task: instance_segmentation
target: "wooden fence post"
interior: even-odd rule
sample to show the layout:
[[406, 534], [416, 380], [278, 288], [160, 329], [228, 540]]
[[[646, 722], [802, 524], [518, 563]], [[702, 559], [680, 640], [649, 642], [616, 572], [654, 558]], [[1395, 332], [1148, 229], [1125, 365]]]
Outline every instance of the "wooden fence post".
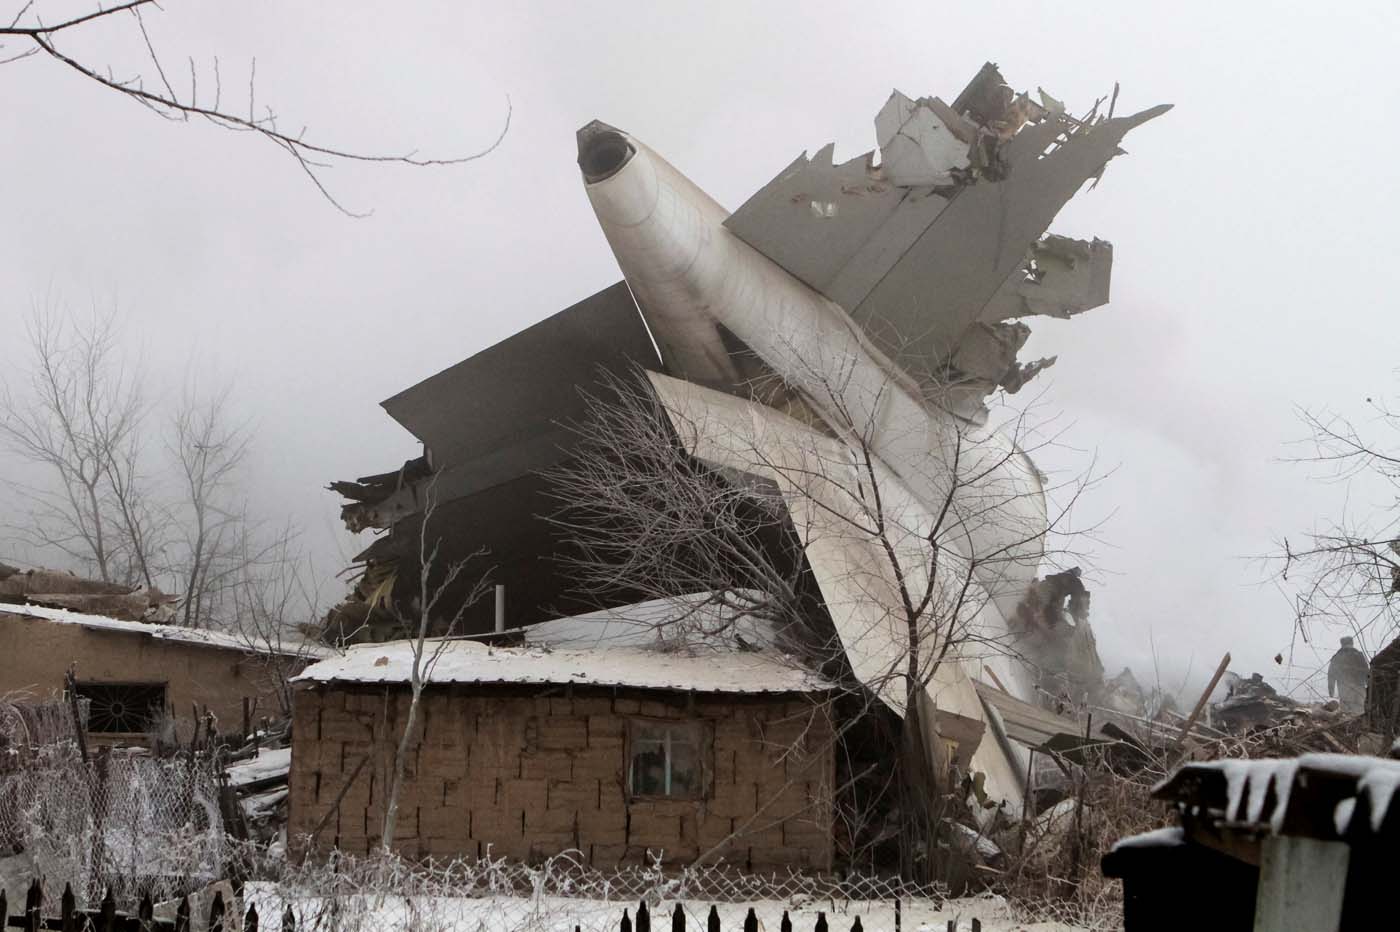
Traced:
[[671, 926], [672, 932], [685, 932], [685, 919], [684, 910], [682, 904], [677, 902], [673, 911]]
[[645, 900], [639, 902], [635, 926], [636, 932], [650, 932], [650, 915]]
[[894, 920], [895, 932], [902, 932], [902, 902], [900, 898], [896, 897], [895, 902], [895, 916]]
[[[88, 891], [88, 902], [96, 898], [101, 890], [102, 879], [107, 872], [107, 847], [105, 841], [106, 835], [104, 827], [109, 807], [110, 748], [104, 746], [97, 749], [91, 773], [89, 777], [92, 797], [93, 846]], [[86, 765], [83, 772], [88, 773]]]
[[793, 926], [788, 911], [784, 909], [780, 924], [780, 932], [793, 932]]
[[828, 932], [828, 924], [825, 911], [819, 911], [818, 918], [814, 928], [814, 932]]
[[851, 932], [863, 932], [863, 928], [860, 917], [856, 916], [851, 928]]
[[721, 932], [721, 927], [716, 905], [712, 905], [707, 918], [707, 932]]
[[620, 925], [620, 932], [632, 932], [632, 924], [628, 909], [625, 908], [623, 916]]
[[747, 912], [743, 924], [743, 928], [744, 932], [758, 932], [758, 921], [754, 910], [751, 906]]

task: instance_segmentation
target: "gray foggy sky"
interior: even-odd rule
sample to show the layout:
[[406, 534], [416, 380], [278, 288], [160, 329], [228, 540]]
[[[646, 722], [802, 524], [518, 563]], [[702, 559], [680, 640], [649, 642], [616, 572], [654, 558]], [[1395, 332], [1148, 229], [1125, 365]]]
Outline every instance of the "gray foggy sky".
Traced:
[[[1058, 353], [1061, 361], [1035, 385], [1072, 426], [1067, 443], [1117, 469], [1086, 507], [1084, 518], [1111, 515], [1096, 553], [1095, 630], [1110, 668], [1129, 662], [1150, 676], [1149, 631], [1167, 672], [1203, 678], [1228, 648], [1240, 673], [1277, 671], [1270, 657], [1290, 647], [1290, 604], [1247, 559], [1341, 507], [1346, 489], [1309, 482], [1307, 470], [1278, 462], [1302, 431], [1292, 412], [1297, 403], [1361, 416], [1364, 397], [1391, 392], [1397, 359], [1390, 237], [1400, 201], [1393, 160], [1400, 10], [1394, 3], [954, 4], [715, 3], [489, 4], [446, 2], [303, 4], [171, 1], [146, 21], [178, 84], [217, 53], [226, 94], [246, 102], [249, 61], [256, 56], [258, 99], [315, 141], [364, 150], [462, 155], [494, 139], [512, 100], [513, 124], [500, 148], [482, 161], [447, 169], [340, 166], [322, 176], [339, 198], [373, 217], [351, 221], [325, 202], [285, 154], [263, 141], [197, 124], [170, 123], [40, 57], [0, 67], [0, 343], [11, 346], [32, 300], [59, 293], [75, 306], [115, 301], [150, 370], [175, 383], [187, 371], [235, 380], [237, 403], [256, 420], [258, 499], [301, 522], [327, 570], [338, 568], [337, 502], [325, 482], [395, 467], [417, 448], [377, 402], [620, 278], [574, 167], [573, 131], [595, 116], [637, 135], [732, 210], [801, 151], [835, 140], [839, 159], [873, 147], [872, 118], [892, 88], [951, 99], [989, 58], [1018, 89], [1042, 86], [1080, 113], [1121, 81], [1120, 113], [1173, 102], [1173, 112], [1133, 132], [1097, 190], [1082, 192], [1059, 217], [1055, 232], [1107, 238], [1116, 246], [1112, 304], [1065, 323], [1036, 319], [1025, 358]], [[66, 48], [127, 74], [141, 66], [141, 34], [121, 22], [68, 38]], [[1359, 512], [1381, 503], [1374, 490], [1353, 488], [1349, 507]], [[1067, 450], [1044, 459], [1051, 470], [1084, 463]], [[78, 4], [40, 4], [49, 20]]]

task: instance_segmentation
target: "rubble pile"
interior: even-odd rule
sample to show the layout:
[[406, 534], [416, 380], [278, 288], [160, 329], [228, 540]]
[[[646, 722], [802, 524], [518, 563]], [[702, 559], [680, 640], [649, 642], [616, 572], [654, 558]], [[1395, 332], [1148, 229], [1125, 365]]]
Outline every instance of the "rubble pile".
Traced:
[[275, 841], [284, 832], [287, 820], [288, 779], [291, 765], [291, 748], [254, 745], [230, 756], [224, 772], [224, 778], [237, 803], [240, 817], [237, 829], [241, 837], [265, 844]]
[[138, 587], [87, 579], [68, 573], [42, 569], [22, 570], [0, 563], [0, 603], [29, 604], [62, 609], [129, 621], [156, 623], [170, 623], [174, 618], [174, 612], [178, 597], [167, 595], [155, 587]]

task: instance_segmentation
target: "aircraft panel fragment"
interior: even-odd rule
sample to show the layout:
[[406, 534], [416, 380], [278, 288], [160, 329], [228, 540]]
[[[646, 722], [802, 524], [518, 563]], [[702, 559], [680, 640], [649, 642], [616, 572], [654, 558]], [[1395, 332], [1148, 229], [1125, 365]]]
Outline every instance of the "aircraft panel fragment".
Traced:
[[883, 174], [890, 183], [903, 187], [949, 185], [955, 182], [954, 172], [969, 167], [968, 141], [959, 137], [926, 100], [914, 101], [896, 89], [875, 119], [877, 141], [880, 148]]
[[[827, 144], [810, 159], [803, 153], [724, 221], [727, 229], [817, 291], [825, 291], [835, 276], [890, 219], [911, 192], [887, 182], [873, 167], [870, 152], [837, 165], [833, 163], [834, 144]], [[944, 203], [934, 199], [939, 210]]]
[[938, 360], [948, 358], [965, 330], [976, 320], [1009, 277], [1025, 263], [1028, 248], [1041, 237], [1058, 211], [1086, 180], [1099, 174], [1108, 160], [1119, 152], [1119, 144], [1127, 131], [1165, 111], [1159, 106], [1138, 114], [1080, 126], [1064, 138], [1058, 121], [1026, 126], [1000, 149], [1009, 169], [1002, 180], [965, 185], [882, 278], [860, 297], [849, 287], [836, 297], [868, 335], [889, 352]]

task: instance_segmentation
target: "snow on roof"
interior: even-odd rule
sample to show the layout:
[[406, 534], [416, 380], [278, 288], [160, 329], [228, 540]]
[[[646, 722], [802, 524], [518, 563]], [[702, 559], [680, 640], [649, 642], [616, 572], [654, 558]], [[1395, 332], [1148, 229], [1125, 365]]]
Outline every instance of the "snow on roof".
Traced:
[[252, 638], [247, 638], [228, 633], [161, 624], [123, 620], [40, 605], [0, 603], [0, 615], [11, 614], [58, 623], [71, 624], [94, 630], [103, 630], [149, 636], [153, 638], [222, 649], [237, 650], [246, 653], [267, 653], [313, 657], [330, 656], [333, 652], [328, 648], [308, 642], [291, 642], [271, 647]]
[[[424, 653], [425, 663], [436, 654], [427, 681], [442, 684], [569, 684], [591, 686], [626, 686], [655, 689], [726, 693], [763, 693], [814, 692], [831, 688], [833, 684], [779, 652], [704, 649], [673, 651], [621, 646], [598, 649], [527, 647], [497, 647], [470, 640], [429, 640]], [[413, 659], [412, 640], [352, 646], [344, 655], [314, 663], [293, 679], [300, 682], [379, 683], [408, 683]]]
[[[742, 613], [722, 603], [713, 593], [703, 592], [653, 600], [536, 623], [521, 630], [526, 644], [562, 648], [662, 647], [687, 642], [731, 649], [750, 646], [771, 647], [777, 640], [771, 623]], [[757, 601], [757, 594], [739, 591], [726, 602]]]

